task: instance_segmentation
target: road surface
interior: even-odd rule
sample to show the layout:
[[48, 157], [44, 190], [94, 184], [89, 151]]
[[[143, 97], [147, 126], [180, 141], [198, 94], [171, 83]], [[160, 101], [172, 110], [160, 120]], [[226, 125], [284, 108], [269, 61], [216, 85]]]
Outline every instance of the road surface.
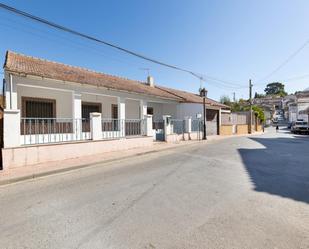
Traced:
[[66, 173], [0, 187], [0, 248], [92, 248], [113, 248], [117, 249], [152, 248], [282, 248], [292, 249], [309, 247], [309, 137], [295, 136], [282, 132], [277, 134], [272, 132], [260, 136], [246, 137], [235, 137], [143, 156]]

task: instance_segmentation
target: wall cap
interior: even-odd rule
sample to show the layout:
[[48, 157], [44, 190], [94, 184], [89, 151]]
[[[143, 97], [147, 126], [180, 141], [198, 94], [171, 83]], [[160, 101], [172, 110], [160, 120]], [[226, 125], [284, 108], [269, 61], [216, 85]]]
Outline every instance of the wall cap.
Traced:
[[9, 113], [16, 114], [20, 113], [20, 110], [18, 109], [4, 109], [4, 113]]

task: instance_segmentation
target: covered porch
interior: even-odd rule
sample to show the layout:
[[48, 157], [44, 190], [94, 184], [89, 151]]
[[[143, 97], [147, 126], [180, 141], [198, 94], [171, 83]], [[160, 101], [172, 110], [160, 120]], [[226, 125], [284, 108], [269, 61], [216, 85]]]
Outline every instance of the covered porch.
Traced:
[[13, 139], [14, 136], [6, 134], [11, 137], [6, 139], [4, 147], [13, 147], [29, 145], [55, 143], [89, 140], [105, 140], [120, 139], [128, 137], [147, 136], [153, 136], [153, 124], [152, 120], [162, 120], [162, 115], [167, 114], [173, 115], [176, 111], [176, 107], [177, 103], [133, 94], [110, 91], [103, 89], [75, 86], [68, 84], [62, 84], [60, 88], [58, 83], [51, 80], [35, 79], [27, 77], [24, 78], [10, 75], [10, 81], [6, 88], [6, 106], [8, 107], [6, 111], [6, 123], [7, 125], [18, 120], [19, 126], [16, 125], [16, 131], [11, 131], [19, 134], [19, 138]]

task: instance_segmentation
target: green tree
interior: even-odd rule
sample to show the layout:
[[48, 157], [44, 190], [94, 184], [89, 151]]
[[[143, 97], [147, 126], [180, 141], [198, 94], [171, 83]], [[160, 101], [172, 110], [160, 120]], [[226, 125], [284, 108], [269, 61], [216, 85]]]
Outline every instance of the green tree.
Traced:
[[252, 106], [252, 109], [260, 120], [264, 123], [266, 119], [265, 118], [264, 112], [262, 108], [257, 106]]
[[[260, 107], [255, 105], [252, 106], [253, 114], [254, 112], [256, 116], [263, 122], [265, 122], [266, 118], [265, 120], [264, 110]], [[243, 111], [250, 111], [250, 106], [248, 105], [246, 106], [244, 106], [242, 110]]]
[[283, 84], [279, 82], [275, 82], [271, 83], [267, 84], [267, 85], [264, 91], [265, 91], [266, 95], [274, 95], [285, 96], [288, 94], [285, 91], [284, 86], [285, 88], [284, 84]]

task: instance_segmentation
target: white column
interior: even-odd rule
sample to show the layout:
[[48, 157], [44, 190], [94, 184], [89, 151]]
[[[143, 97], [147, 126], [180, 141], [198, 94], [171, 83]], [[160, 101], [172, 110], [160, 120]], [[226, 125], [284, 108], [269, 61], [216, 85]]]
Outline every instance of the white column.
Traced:
[[146, 136], [151, 136], [152, 138], [153, 134], [153, 130], [152, 128], [153, 120], [153, 116], [151, 115], [145, 115], [144, 118], [144, 129], [142, 134]]
[[14, 76], [11, 74], [10, 73], [8, 78], [6, 78], [5, 95], [6, 103], [6, 109], [18, 110], [17, 109], [17, 86], [15, 81], [14, 80]]
[[72, 103], [72, 110], [73, 126], [75, 137], [76, 139], [80, 139], [82, 136], [82, 107], [81, 98], [81, 94], [73, 92], [72, 95], [73, 100]]
[[3, 136], [4, 148], [15, 147], [21, 146], [20, 145], [21, 138], [20, 125], [20, 110], [6, 109], [5, 108], [3, 118], [4, 122], [3, 129]]
[[167, 135], [170, 135], [171, 133], [171, 120], [170, 122], [171, 116], [169, 115], [163, 115], [164, 125], [164, 133], [165, 141], [167, 141]]
[[191, 133], [192, 129], [191, 127], [192, 121], [191, 117], [185, 117], [185, 132], [190, 133]]
[[125, 98], [119, 97], [118, 98], [118, 114], [120, 133], [120, 137], [125, 137], [125, 120], [126, 118], [125, 111], [126, 113], [125, 108]]
[[92, 140], [98, 140], [102, 139], [102, 128], [101, 121], [102, 123], [101, 117], [101, 113], [93, 112], [95, 113], [90, 113], [90, 128], [91, 136]]
[[147, 101], [145, 100], [140, 100], [140, 119], [144, 119], [145, 117], [146, 114], [147, 116]]

